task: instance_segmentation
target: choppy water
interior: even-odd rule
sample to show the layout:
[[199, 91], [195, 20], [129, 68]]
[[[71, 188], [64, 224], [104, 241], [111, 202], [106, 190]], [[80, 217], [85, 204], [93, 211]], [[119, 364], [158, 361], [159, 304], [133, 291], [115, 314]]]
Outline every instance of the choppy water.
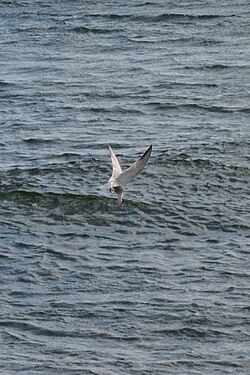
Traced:
[[[0, 122], [1, 163], [0, 168], [0, 237], [1, 241], [0, 372], [6, 374], [245, 374], [250, 373], [249, 300], [249, 246], [250, 242], [249, 193], [249, 73], [250, 6], [248, 1], [128, 1], [9, 1], [0, 2]], [[123, 166], [129, 166], [152, 142], [153, 150], [147, 169], [128, 188], [125, 195], [125, 210], [118, 210], [116, 198], [103, 188], [110, 176], [111, 166], [108, 150], [109, 142], [113, 146]]]

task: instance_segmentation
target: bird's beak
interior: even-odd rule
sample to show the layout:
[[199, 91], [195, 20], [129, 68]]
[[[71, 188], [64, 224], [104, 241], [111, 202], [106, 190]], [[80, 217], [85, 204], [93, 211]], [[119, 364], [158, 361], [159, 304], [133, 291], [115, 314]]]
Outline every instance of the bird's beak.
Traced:
[[123, 207], [124, 199], [122, 199], [122, 200], [118, 207], [120, 208], [118, 209], [122, 209]]

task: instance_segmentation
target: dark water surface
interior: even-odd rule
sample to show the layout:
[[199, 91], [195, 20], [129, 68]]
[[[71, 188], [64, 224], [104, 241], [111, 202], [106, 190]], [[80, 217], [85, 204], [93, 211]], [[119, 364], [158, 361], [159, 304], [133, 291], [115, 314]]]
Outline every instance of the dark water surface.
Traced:
[[[0, 315], [0, 373], [5, 374], [146, 374], [250, 374], [250, 319], [249, 260], [250, 230], [249, 199], [250, 137], [249, 133], [250, 73], [250, 6], [248, 0], [232, 1], [67, 1], [1, 0], [0, 5], [0, 240], [1, 294]], [[111, 143], [123, 165], [127, 166], [153, 143], [153, 151], [148, 165], [142, 175], [129, 185], [125, 195], [125, 208], [118, 211], [116, 197], [104, 190], [112, 169], [107, 148]]]

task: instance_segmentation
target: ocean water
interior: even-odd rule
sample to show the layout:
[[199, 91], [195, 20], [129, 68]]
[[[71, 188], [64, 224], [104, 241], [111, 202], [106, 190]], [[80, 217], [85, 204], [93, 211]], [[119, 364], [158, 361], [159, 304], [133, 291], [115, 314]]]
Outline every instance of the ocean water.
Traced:
[[[0, 258], [0, 374], [22, 374], [158, 375], [169, 374], [250, 374], [249, 285], [250, 211], [249, 203], [250, 169], [249, 96], [250, 86], [250, 6], [248, 0], [196, 1], [97, 1], [1, 0], [0, 5]], [[111, 164], [108, 148], [109, 143], [113, 147], [123, 167], [127, 167], [152, 144], [153, 151], [146, 169], [126, 188], [124, 209], [118, 210], [116, 196], [107, 191], [106, 184], [111, 174]]]

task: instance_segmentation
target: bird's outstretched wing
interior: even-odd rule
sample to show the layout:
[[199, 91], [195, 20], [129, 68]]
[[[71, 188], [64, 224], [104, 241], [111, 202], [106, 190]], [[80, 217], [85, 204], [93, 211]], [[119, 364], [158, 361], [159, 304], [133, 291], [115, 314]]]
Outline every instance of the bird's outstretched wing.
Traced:
[[115, 154], [111, 147], [112, 146], [109, 146], [110, 154], [112, 162], [112, 165], [113, 169], [111, 178], [115, 179], [116, 178], [122, 173], [122, 170]]
[[127, 169], [120, 174], [116, 179], [117, 184], [118, 184], [123, 187], [131, 180], [142, 171], [147, 163], [149, 158], [151, 154], [152, 148], [152, 144], [147, 150], [141, 157], [141, 158], [136, 161]]
[[115, 154], [110, 145], [109, 147], [112, 164], [113, 169], [112, 171], [112, 175], [110, 179], [109, 178], [108, 187], [109, 189], [114, 188], [112, 187], [117, 186], [116, 179], [122, 172], [122, 170]]

